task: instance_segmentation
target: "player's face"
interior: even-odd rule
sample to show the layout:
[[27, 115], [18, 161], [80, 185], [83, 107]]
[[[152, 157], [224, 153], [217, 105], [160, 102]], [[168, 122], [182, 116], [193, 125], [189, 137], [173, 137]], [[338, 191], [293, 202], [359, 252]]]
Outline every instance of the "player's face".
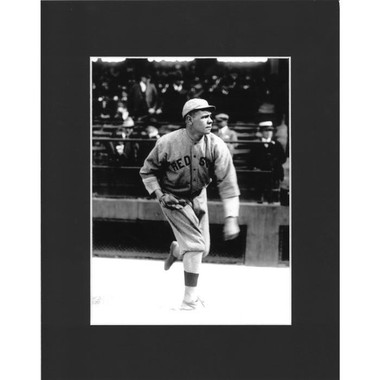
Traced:
[[192, 116], [192, 122], [190, 126], [193, 133], [201, 135], [205, 135], [211, 133], [212, 125], [213, 122], [211, 116], [211, 111], [201, 110], [197, 112]]

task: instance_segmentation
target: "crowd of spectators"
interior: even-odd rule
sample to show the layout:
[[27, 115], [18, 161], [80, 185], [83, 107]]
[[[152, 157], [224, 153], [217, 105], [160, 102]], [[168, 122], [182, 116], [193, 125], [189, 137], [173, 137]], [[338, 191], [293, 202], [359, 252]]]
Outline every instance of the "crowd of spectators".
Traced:
[[169, 66], [141, 59], [135, 59], [117, 63], [107, 63], [100, 60], [93, 63], [93, 120], [108, 121], [112, 122], [124, 120], [129, 116], [136, 121], [144, 121], [176, 123], [181, 122], [181, 110], [184, 103], [189, 99], [197, 97], [205, 98], [221, 112], [228, 113], [232, 121], [253, 121], [258, 113], [274, 113], [280, 117], [287, 112], [288, 102], [288, 85], [287, 70], [283, 70], [286, 74], [271, 72], [269, 63], [253, 67], [240, 67], [224, 65], [213, 59], [200, 59], [190, 62], [173, 64]]
[[108, 135], [112, 140], [103, 142], [95, 141], [95, 146], [99, 147], [99, 151], [95, 150], [94, 163], [106, 164], [112, 167], [119, 166], [140, 167], [155, 142], [160, 136], [182, 125], [181, 112], [184, 103], [189, 99], [199, 97], [207, 99], [217, 110], [213, 132], [226, 141], [233, 157], [238, 140], [236, 132], [228, 127], [229, 122], [255, 124], [259, 127], [258, 133], [248, 137], [264, 143], [249, 146], [246, 165], [248, 169], [272, 171], [272, 175], [261, 176], [257, 184], [257, 200], [273, 202], [271, 189], [278, 188], [279, 182], [283, 180], [283, 166], [287, 154], [288, 136], [286, 116], [288, 112], [288, 91], [287, 62], [283, 70], [286, 75], [271, 72], [269, 64], [252, 68], [221, 65], [214, 60], [209, 59], [180, 64], [162, 65], [144, 60], [128, 60], [118, 63], [93, 62], [93, 125], [114, 125]]

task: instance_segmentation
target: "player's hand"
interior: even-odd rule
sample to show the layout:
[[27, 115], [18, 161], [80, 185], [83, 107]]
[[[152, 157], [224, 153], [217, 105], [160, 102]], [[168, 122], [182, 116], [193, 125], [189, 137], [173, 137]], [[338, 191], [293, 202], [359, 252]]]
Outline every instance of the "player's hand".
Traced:
[[223, 233], [224, 231], [224, 240], [230, 240], [234, 239], [239, 235], [240, 231], [240, 229], [236, 217], [229, 217], [225, 219], [224, 228]]
[[169, 209], [181, 209], [186, 205], [186, 201], [181, 199], [177, 199], [177, 198], [170, 194], [164, 194], [159, 200], [161, 205]]

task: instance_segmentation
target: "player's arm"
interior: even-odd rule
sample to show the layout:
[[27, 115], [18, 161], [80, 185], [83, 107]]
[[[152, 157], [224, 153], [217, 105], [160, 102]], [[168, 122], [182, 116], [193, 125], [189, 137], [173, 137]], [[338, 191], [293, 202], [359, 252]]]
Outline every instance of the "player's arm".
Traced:
[[240, 229], [238, 224], [239, 208], [239, 196], [228, 198], [223, 199], [223, 205], [225, 220], [223, 232], [224, 232], [224, 240], [230, 240], [234, 239], [240, 234]]
[[142, 179], [144, 185], [149, 194], [151, 195], [155, 194], [156, 190], [160, 190], [161, 188], [159, 181], [161, 174], [163, 163], [164, 158], [160, 151], [160, 143], [159, 145], [160, 140], [158, 140], [155, 146], [149, 154], [145, 160], [143, 165], [139, 172]]
[[230, 154], [226, 145], [218, 143], [215, 148], [215, 162], [214, 167], [217, 184], [223, 204], [224, 216], [225, 220], [224, 227], [224, 236], [225, 240], [230, 240], [236, 238], [240, 231], [238, 223], [239, 209], [240, 204], [239, 199], [240, 193], [237, 181], [236, 171]]
[[146, 159], [143, 166], [140, 170], [140, 175], [146, 189], [150, 195], [155, 196], [162, 206], [171, 209], [181, 209], [184, 205], [182, 200], [179, 200], [171, 194], [165, 193], [161, 188], [159, 179], [161, 175], [162, 171], [162, 167], [164, 166], [166, 156], [160, 144], [160, 140], [158, 140], [155, 146], [150, 153]]

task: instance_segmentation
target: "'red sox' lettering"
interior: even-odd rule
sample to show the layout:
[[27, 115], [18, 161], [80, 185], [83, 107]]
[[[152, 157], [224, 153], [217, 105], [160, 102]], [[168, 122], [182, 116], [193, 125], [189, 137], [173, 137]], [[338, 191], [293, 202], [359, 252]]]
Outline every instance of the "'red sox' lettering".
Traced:
[[[191, 160], [190, 156], [187, 155], [174, 161], [169, 164], [171, 166], [172, 170], [177, 171], [186, 167], [190, 165], [191, 164]], [[210, 160], [205, 157], [200, 157], [199, 160], [199, 165], [203, 167], [203, 166], [207, 166], [205, 167], [208, 168], [210, 163]]]

